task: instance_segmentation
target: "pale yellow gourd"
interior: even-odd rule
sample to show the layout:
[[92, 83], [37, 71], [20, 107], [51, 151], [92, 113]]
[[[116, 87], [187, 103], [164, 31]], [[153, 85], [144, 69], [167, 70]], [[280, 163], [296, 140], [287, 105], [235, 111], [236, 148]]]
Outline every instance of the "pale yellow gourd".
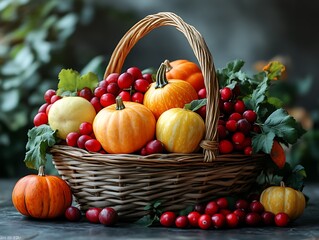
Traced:
[[263, 205], [266, 211], [269, 211], [275, 214], [282, 212], [286, 213], [290, 218], [291, 220], [295, 220], [303, 214], [306, 204], [305, 197], [302, 192], [289, 187], [285, 187], [284, 183], [282, 181], [281, 186], [275, 186], [269, 187], [263, 191], [260, 197], [260, 201]]
[[199, 144], [204, 137], [205, 129], [205, 125], [203, 120], [200, 115], [190, 110], [182, 108], [173, 108], [164, 112], [159, 118], [156, 125], [156, 138], [164, 144], [166, 150], [170, 152], [177, 153], [191, 153], [199, 149]]

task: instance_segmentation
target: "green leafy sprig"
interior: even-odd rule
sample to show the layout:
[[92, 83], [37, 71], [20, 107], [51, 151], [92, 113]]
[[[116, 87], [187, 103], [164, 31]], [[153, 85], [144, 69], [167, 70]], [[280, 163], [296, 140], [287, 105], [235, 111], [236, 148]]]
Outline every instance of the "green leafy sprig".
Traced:
[[144, 207], [144, 210], [148, 212], [148, 214], [137, 220], [136, 223], [146, 227], [152, 226], [158, 224], [160, 219], [161, 214], [163, 213], [162, 202], [161, 200], [157, 200], [149, 204]]
[[[306, 131], [302, 127], [284, 108], [284, 101], [270, 95], [270, 90], [277, 82], [276, 80], [280, 79], [285, 67], [279, 62], [272, 62], [267, 65], [264, 70], [252, 76], [250, 76], [243, 71], [244, 61], [240, 60], [236, 60], [227, 64], [225, 68], [217, 69], [217, 76], [219, 80], [219, 84], [221, 88], [226, 86], [232, 89], [239, 87], [241, 94], [239, 97], [244, 101], [246, 106], [257, 113], [257, 119], [256, 123], [261, 129], [261, 133], [253, 133], [252, 142], [253, 151], [256, 153], [261, 152], [268, 154], [270, 153], [275, 139], [280, 142], [288, 146], [296, 143]], [[298, 167], [290, 166], [287, 162], [284, 168], [279, 171], [273, 169], [279, 170], [271, 160], [271, 165], [266, 168], [262, 175], [270, 182], [274, 179], [287, 180], [286, 185], [297, 189], [301, 189], [303, 185], [303, 180], [306, 175], [304, 168], [300, 165]]]
[[70, 69], [62, 69], [59, 74], [58, 76], [59, 80], [58, 86], [57, 95], [62, 96], [76, 96], [78, 91], [79, 91], [86, 87], [92, 90], [93, 91], [98, 84], [98, 76], [92, 72], [88, 72], [88, 73], [81, 76], [77, 71]]
[[35, 169], [38, 170], [40, 166], [45, 166], [46, 164], [46, 159], [47, 149], [52, 146], [56, 144], [59, 140], [56, 136], [56, 131], [52, 130], [49, 125], [44, 124], [37, 127], [34, 127], [28, 131], [28, 141], [26, 145], [26, 152], [24, 161], [27, 167], [31, 169]]

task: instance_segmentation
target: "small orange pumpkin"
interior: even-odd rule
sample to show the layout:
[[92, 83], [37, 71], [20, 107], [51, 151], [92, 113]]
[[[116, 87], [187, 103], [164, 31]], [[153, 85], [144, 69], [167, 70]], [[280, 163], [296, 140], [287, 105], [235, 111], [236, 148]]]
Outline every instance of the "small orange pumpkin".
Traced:
[[173, 79], [179, 79], [184, 80], [191, 84], [197, 92], [201, 89], [205, 87], [203, 74], [202, 74], [201, 70], [198, 66], [198, 65], [193, 62], [186, 60], [177, 60], [170, 62], [167, 59], [164, 63], [166, 64], [167, 68], [166, 76], [168, 80]]
[[142, 104], [134, 102], [123, 102], [121, 97], [119, 95], [116, 99], [116, 104], [111, 105], [101, 110], [96, 116], [93, 123], [93, 129], [96, 139], [99, 141], [106, 152], [119, 154], [123, 153], [132, 153], [141, 149], [146, 143], [154, 138], [155, 134], [155, 127], [156, 121], [154, 116], [150, 110]]
[[172, 79], [168, 81], [165, 74], [166, 70], [166, 64], [162, 63], [157, 72], [156, 77], [156, 82], [152, 83], [149, 88], [145, 94], [143, 103], [146, 107], [152, 111], [157, 120], [161, 114], [167, 110], [173, 108], [183, 108], [185, 104], [189, 103], [194, 100], [198, 99], [197, 93], [190, 83], [179, 79]]
[[72, 203], [72, 194], [70, 188], [66, 182], [60, 178], [56, 176], [44, 175], [44, 167], [40, 166], [39, 170], [38, 175], [28, 175], [22, 178], [16, 183], [12, 193], [12, 201], [14, 206], [21, 214], [35, 218], [44, 219], [50, 219], [59, 217], [64, 215], [66, 210]]

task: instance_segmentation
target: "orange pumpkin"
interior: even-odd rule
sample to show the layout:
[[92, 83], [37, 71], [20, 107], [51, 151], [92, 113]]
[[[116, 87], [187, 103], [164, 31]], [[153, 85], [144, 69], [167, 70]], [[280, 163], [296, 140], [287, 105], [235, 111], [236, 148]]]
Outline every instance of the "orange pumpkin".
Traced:
[[155, 127], [156, 121], [154, 116], [150, 110], [140, 103], [132, 102], [123, 102], [121, 97], [116, 97], [116, 104], [111, 105], [101, 110], [96, 116], [93, 123], [93, 129], [96, 139], [99, 141], [106, 152], [119, 154], [124, 153], [132, 153], [142, 148], [146, 143], [154, 138], [155, 134]]
[[188, 82], [178, 79], [172, 79], [168, 81], [165, 74], [166, 70], [166, 66], [163, 62], [157, 71], [156, 78], [156, 82], [152, 83], [151, 85], [145, 94], [143, 103], [146, 107], [152, 111], [157, 120], [161, 114], [167, 110], [173, 108], [183, 108], [185, 104], [189, 103], [194, 100], [198, 99], [197, 93], [193, 87]]
[[72, 194], [70, 188], [66, 182], [57, 176], [53, 176], [45, 175], [43, 166], [40, 166], [38, 175], [28, 175], [20, 179], [16, 184], [13, 190], [12, 195], [12, 201], [14, 206], [21, 214], [35, 218], [44, 219], [50, 219], [58, 217], [63, 216], [66, 210], [72, 203]]
[[165, 62], [167, 69], [166, 76], [168, 80], [173, 79], [179, 79], [184, 80], [191, 84], [197, 92], [201, 89], [205, 88], [204, 79], [203, 75], [200, 68], [199, 69], [198, 65], [193, 62], [186, 60], [177, 60], [170, 62], [167, 59]]

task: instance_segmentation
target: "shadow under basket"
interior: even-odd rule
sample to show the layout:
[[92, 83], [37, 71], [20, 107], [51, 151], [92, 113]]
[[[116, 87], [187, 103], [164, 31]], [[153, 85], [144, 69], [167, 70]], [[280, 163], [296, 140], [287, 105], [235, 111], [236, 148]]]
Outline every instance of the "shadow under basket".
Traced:
[[62, 178], [67, 181], [80, 208], [84, 211], [91, 207], [112, 207], [116, 209], [120, 218], [126, 221], [134, 220], [147, 214], [144, 207], [159, 199], [165, 210], [179, 211], [190, 205], [206, 201], [218, 196], [226, 196], [245, 193], [249, 191], [254, 184], [263, 167], [267, 155], [255, 155], [251, 156], [239, 154], [218, 155], [218, 148], [217, 129], [219, 117], [219, 86], [211, 54], [202, 36], [193, 26], [187, 24], [176, 14], [168, 12], [162, 12], [153, 15], [149, 15], [135, 24], [121, 39], [113, 52], [103, 78], [112, 73], [120, 73], [125, 60], [132, 47], [143, 37], [154, 29], [163, 26], [172, 26], [184, 34], [197, 59], [203, 75], [207, 94], [206, 117], [205, 125], [206, 129], [205, 137], [200, 145], [203, 153], [189, 154], [180, 154], [174, 153], [143, 156], [135, 154], [108, 154], [92, 153], [78, 148], [61, 145], [56, 145], [51, 148], [51, 152], [55, 166]]

